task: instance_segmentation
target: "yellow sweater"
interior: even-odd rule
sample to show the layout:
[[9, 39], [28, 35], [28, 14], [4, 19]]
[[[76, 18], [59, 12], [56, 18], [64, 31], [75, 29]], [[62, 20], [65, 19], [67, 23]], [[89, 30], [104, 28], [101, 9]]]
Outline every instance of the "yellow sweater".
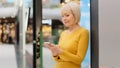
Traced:
[[56, 57], [54, 57], [54, 58], [56, 62], [55, 67], [53, 68], [81, 68], [81, 64], [86, 54], [88, 48], [89, 34], [88, 30], [84, 29], [86, 28], [81, 27], [80, 28], [71, 33], [72, 34], [67, 33], [67, 31], [66, 30], [62, 32], [61, 37], [60, 35], [59, 45], [62, 50], [63, 48], [63, 53], [59, 55]]

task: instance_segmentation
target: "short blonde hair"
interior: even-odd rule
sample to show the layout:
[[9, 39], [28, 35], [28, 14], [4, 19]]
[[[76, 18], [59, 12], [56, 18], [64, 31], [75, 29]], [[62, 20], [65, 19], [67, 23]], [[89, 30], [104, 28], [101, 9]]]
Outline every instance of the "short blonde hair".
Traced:
[[68, 2], [68, 3], [64, 5], [61, 9], [61, 13], [62, 13], [67, 10], [67, 11], [71, 11], [71, 12], [75, 18], [75, 23], [79, 24], [80, 20], [81, 13], [80, 10], [80, 5], [74, 2]]

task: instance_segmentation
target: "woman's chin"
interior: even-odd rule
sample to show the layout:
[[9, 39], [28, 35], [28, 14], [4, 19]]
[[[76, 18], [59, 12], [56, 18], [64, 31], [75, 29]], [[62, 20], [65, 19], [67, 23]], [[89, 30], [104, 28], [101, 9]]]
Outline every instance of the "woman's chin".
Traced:
[[69, 25], [65, 25], [65, 27], [69, 27]]

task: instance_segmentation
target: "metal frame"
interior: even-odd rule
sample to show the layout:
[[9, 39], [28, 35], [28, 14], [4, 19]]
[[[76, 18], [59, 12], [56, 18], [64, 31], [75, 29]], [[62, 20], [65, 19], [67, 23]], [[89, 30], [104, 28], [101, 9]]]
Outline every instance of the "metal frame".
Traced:
[[[36, 27], [41, 27], [42, 17], [42, 0], [33, 0], [33, 68], [36, 68], [36, 38], [37, 40], [36, 36], [37, 38], [36, 33], [37, 35], [36, 31]], [[41, 51], [43, 50], [40, 49], [40, 53], [43, 53]], [[42, 57], [42, 55], [40, 55], [40, 57], [41, 59]], [[40, 61], [41, 62], [43, 60], [40, 59]], [[39, 67], [42, 68], [42, 67], [43, 66]], [[43, 65], [41, 63], [40, 64]], [[40, 28], [40, 30], [41, 30], [41, 29]]]
[[90, 18], [91, 26], [91, 68], [99, 68], [99, 28], [98, 15], [98, 0], [90, 0], [90, 10], [91, 18], [90, 16], [91, 20]]

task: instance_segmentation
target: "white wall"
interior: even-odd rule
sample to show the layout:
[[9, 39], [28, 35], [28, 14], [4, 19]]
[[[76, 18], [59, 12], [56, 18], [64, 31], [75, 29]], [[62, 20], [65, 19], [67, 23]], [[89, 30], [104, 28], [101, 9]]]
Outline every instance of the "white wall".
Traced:
[[118, 68], [120, 68], [120, 0], [99, 0], [99, 65], [102, 66], [100, 65], [104, 66], [108, 66]]

